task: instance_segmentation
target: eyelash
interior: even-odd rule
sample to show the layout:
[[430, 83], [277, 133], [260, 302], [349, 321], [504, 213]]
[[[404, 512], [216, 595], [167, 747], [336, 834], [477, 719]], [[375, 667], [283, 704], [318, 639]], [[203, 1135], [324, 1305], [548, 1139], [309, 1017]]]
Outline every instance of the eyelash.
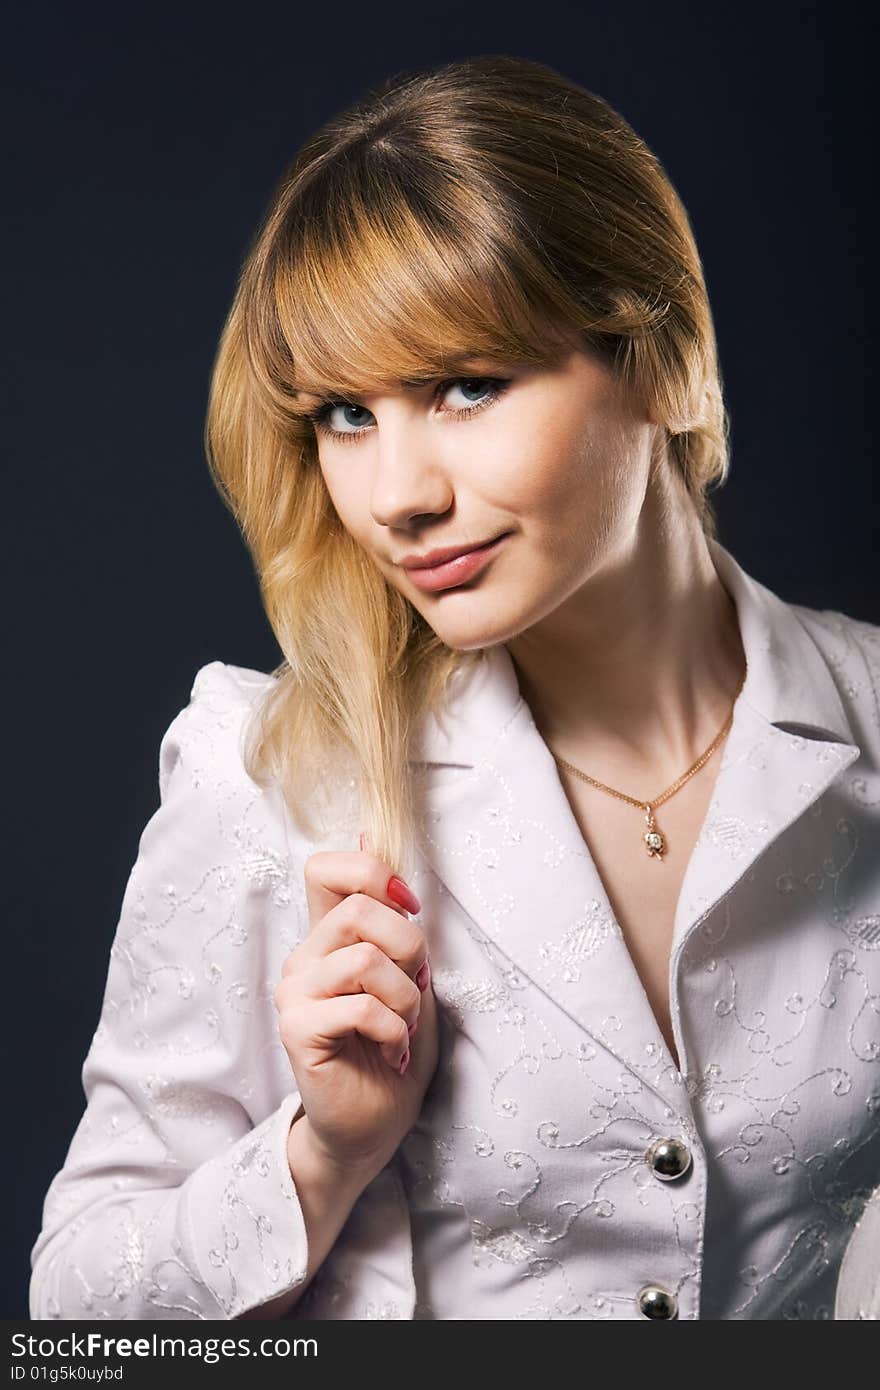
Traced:
[[[449, 379], [439, 384], [435, 393], [435, 399], [441, 398], [451, 386], [464, 382], [471, 383], [479, 383], [490, 388], [489, 394], [479, 401], [467, 407], [449, 412], [456, 420], [467, 418], [478, 413], [498, 400], [510, 384], [510, 380], [478, 376], [469, 376]], [[340, 399], [326, 402], [312, 410], [305, 412], [305, 416], [312, 422], [316, 431], [336, 440], [347, 443], [355, 441], [365, 432], [367, 427], [351, 431], [339, 431], [331, 427], [327, 422], [330, 414], [337, 406], [354, 404]]]

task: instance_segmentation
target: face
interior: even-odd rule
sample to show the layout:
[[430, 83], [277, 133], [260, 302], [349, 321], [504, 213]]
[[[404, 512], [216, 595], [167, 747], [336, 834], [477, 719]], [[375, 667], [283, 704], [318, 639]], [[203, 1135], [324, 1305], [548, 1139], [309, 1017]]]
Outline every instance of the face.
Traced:
[[[373, 559], [390, 584], [401, 591], [448, 647], [464, 651], [502, 643], [526, 631], [575, 595], [633, 533], [644, 498], [656, 425], [632, 409], [607, 368], [579, 350], [552, 368], [515, 366], [483, 358], [468, 359], [463, 377], [325, 404], [316, 425], [320, 469], [341, 522]], [[432, 569], [409, 569], [401, 562], [440, 549], [465, 550], [490, 542], [492, 547]]]

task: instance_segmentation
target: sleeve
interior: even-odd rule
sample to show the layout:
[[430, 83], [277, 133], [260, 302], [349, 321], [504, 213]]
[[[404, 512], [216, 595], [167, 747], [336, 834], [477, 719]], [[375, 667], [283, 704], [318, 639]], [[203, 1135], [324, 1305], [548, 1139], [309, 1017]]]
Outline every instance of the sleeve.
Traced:
[[63, 1164], [45, 1196], [41, 1230], [31, 1253], [30, 1310], [33, 1319], [233, 1319], [294, 1287], [305, 1279], [308, 1252], [305, 1225], [286, 1156], [287, 1134], [301, 1107], [289, 1061], [278, 1036], [273, 994], [283, 957], [294, 943], [298, 905], [291, 902], [287, 832], [268, 794], [245, 776], [238, 748], [242, 722], [251, 700], [221, 661], [198, 671], [189, 704], [175, 717], [161, 740], [159, 760], [160, 805], [142, 832], [113, 941], [100, 1019], [81, 1071], [86, 1105]]

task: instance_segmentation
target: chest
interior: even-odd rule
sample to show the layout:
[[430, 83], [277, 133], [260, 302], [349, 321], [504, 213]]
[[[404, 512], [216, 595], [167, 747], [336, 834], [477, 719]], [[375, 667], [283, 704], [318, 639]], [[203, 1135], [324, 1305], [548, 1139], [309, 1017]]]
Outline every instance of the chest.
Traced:
[[655, 812], [655, 827], [662, 834], [665, 847], [662, 855], [649, 855], [644, 839], [648, 826], [645, 811], [590, 785], [563, 768], [559, 772], [571, 809], [603, 884], [612, 909], [658, 1025], [676, 1065], [680, 1065], [672, 1029], [669, 993], [669, 969], [676, 910], [686, 870], [709, 807], [721, 758], [720, 748], [709, 762]]

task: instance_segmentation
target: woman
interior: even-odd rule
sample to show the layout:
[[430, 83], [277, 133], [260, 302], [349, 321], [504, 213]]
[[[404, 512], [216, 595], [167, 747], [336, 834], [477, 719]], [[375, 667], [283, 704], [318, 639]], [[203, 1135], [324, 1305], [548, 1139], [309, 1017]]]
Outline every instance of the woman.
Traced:
[[49, 1193], [32, 1260], [31, 1311], [36, 1318], [810, 1318], [831, 1316], [843, 1248], [880, 1173], [878, 627], [786, 603], [745, 573], [718, 541], [709, 493], [728, 473], [727, 423], [705, 281], [685, 210], [653, 153], [605, 102], [540, 64], [495, 55], [396, 80], [316, 133], [281, 180], [247, 258], [215, 363], [205, 440], [213, 476], [247, 539], [284, 661], [270, 676], [212, 661], [160, 745], [161, 805], [143, 833], [111, 954], [104, 1010], [82, 1073], [88, 1107]]

